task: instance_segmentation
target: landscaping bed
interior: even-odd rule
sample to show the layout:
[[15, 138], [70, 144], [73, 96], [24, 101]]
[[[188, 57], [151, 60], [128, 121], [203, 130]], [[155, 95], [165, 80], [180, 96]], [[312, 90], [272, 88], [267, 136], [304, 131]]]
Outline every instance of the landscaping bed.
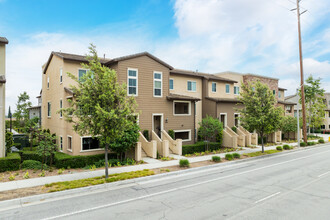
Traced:
[[198, 152], [195, 152], [191, 154], [184, 154], [185, 157], [192, 157], [201, 156], [217, 154], [231, 152], [242, 150], [244, 149], [242, 148], [229, 148], [223, 147], [217, 150], [209, 151]]

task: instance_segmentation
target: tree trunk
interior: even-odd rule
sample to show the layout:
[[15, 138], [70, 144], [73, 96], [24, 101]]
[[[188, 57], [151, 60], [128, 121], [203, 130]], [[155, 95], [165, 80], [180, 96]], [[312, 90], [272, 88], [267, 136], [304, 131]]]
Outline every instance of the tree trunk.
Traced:
[[106, 144], [105, 145], [105, 179], [108, 179], [108, 146], [110, 145]]
[[264, 153], [264, 139], [263, 138], [264, 136], [262, 132], [260, 136], [261, 136], [262, 149], [262, 153]]

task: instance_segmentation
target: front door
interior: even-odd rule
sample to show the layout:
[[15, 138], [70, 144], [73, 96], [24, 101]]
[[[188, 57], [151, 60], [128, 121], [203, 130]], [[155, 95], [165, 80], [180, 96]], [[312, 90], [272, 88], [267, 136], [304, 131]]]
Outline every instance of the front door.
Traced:
[[227, 121], [226, 116], [228, 115], [221, 113], [220, 116], [220, 122], [222, 122], [224, 129], [227, 125]]
[[162, 122], [162, 116], [160, 115], [154, 115], [153, 118], [153, 129], [156, 134], [161, 138]]

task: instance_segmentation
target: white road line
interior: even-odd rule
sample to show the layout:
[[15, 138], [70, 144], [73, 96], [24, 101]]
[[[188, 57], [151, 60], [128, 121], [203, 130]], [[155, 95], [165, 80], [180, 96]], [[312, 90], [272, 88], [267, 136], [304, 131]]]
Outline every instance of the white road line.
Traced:
[[278, 192], [273, 194], [272, 194], [257, 201], [254, 203], [258, 203], [268, 199], [277, 195], [281, 193], [282, 192]]
[[330, 171], [327, 172], [322, 174], [317, 177], [319, 178], [330, 173]]
[[311, 155], [293, 159], [286, 161], [257, 168], [250, 170], [221, 177], [205, 181], [192, 184], [180, 187], [175, 188], [168, 190], [147, 195], [134, 198], [121, 201], [104, 205], [82, 210], [60, 215], [47, 218], [44, 218], [44, 220], [49, 220], [66, 217], [86, 212], [93, 211], [99, 209], [105, 208], [121, 204], [130, 202], [147, 198], [155, 196], [164, 194], [175, 191], [189, 188], [217, 181], [223, 179], [241, 175], [268, 168], [288, 163], [299, 160], [305, 159], [320, 154], [324, 154], [325, 152], [329, 152], [330, 150], [328, 150], [323, 152], [317, 153]]

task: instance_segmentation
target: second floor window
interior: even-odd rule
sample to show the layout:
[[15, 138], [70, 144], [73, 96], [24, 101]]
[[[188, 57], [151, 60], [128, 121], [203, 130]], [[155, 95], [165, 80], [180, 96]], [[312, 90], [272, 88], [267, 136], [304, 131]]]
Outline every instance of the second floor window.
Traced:
[[172, 79], [170, 79], [169, 84], [169, 89], [172, 90], [174, 89], [174, 80]]
[[216, 92], [216, 83], [214, 82], [212, 82], [212, 92]]
[[48, 117], [51, 117], [51, 102], [48, 102], [47, 109], [47, 113]]
[[60, 144], [59, 148], [60, 146], [60, 151], [63, 151], [63, 138], [64, 137], [60, 136]]
[[137, 93], [138, 89], [138, 74], [137, 70], [132, 69], [128, 69], [128, 95], [134, 95], [132, 96], [139, 94]]
[[275, 89], [274, 91], [273, 89], [273, 95], [277, 94], [276, 93]]
[[227, 83], [225, 87], [226, 91], [226, 94], [229, 94], [230, 92], [230, 85], [228, 84]]
[[87, 70], [81, 69], [79, 69], [78, 74], [78, 80], [80, 81], [82, 78], [87, 72]]
[[48, 76], [47, 81], [47, 88], [49, 88], [49, 81], [50, 81]]
[[235, 95], [239, 95], [239, 87], [238, 86], [234, 86], [234, 93]]
[[278, 97], [281, 98], [281, 92], [279, 90], [278, 95]]
[[196, 92], [196, 82], [192, 81], [188, 81], [187, 84], [187, 90], [189, 91]]
[[160, 72], [154, 72], [154, 96], [157, 97], [162, 97], [162, 73]]
[[63, 69], [61, 67], [60, 72], [60, 83], [64, 82], [63, 81], [63, 79], [62, 72], [63, 74]]

